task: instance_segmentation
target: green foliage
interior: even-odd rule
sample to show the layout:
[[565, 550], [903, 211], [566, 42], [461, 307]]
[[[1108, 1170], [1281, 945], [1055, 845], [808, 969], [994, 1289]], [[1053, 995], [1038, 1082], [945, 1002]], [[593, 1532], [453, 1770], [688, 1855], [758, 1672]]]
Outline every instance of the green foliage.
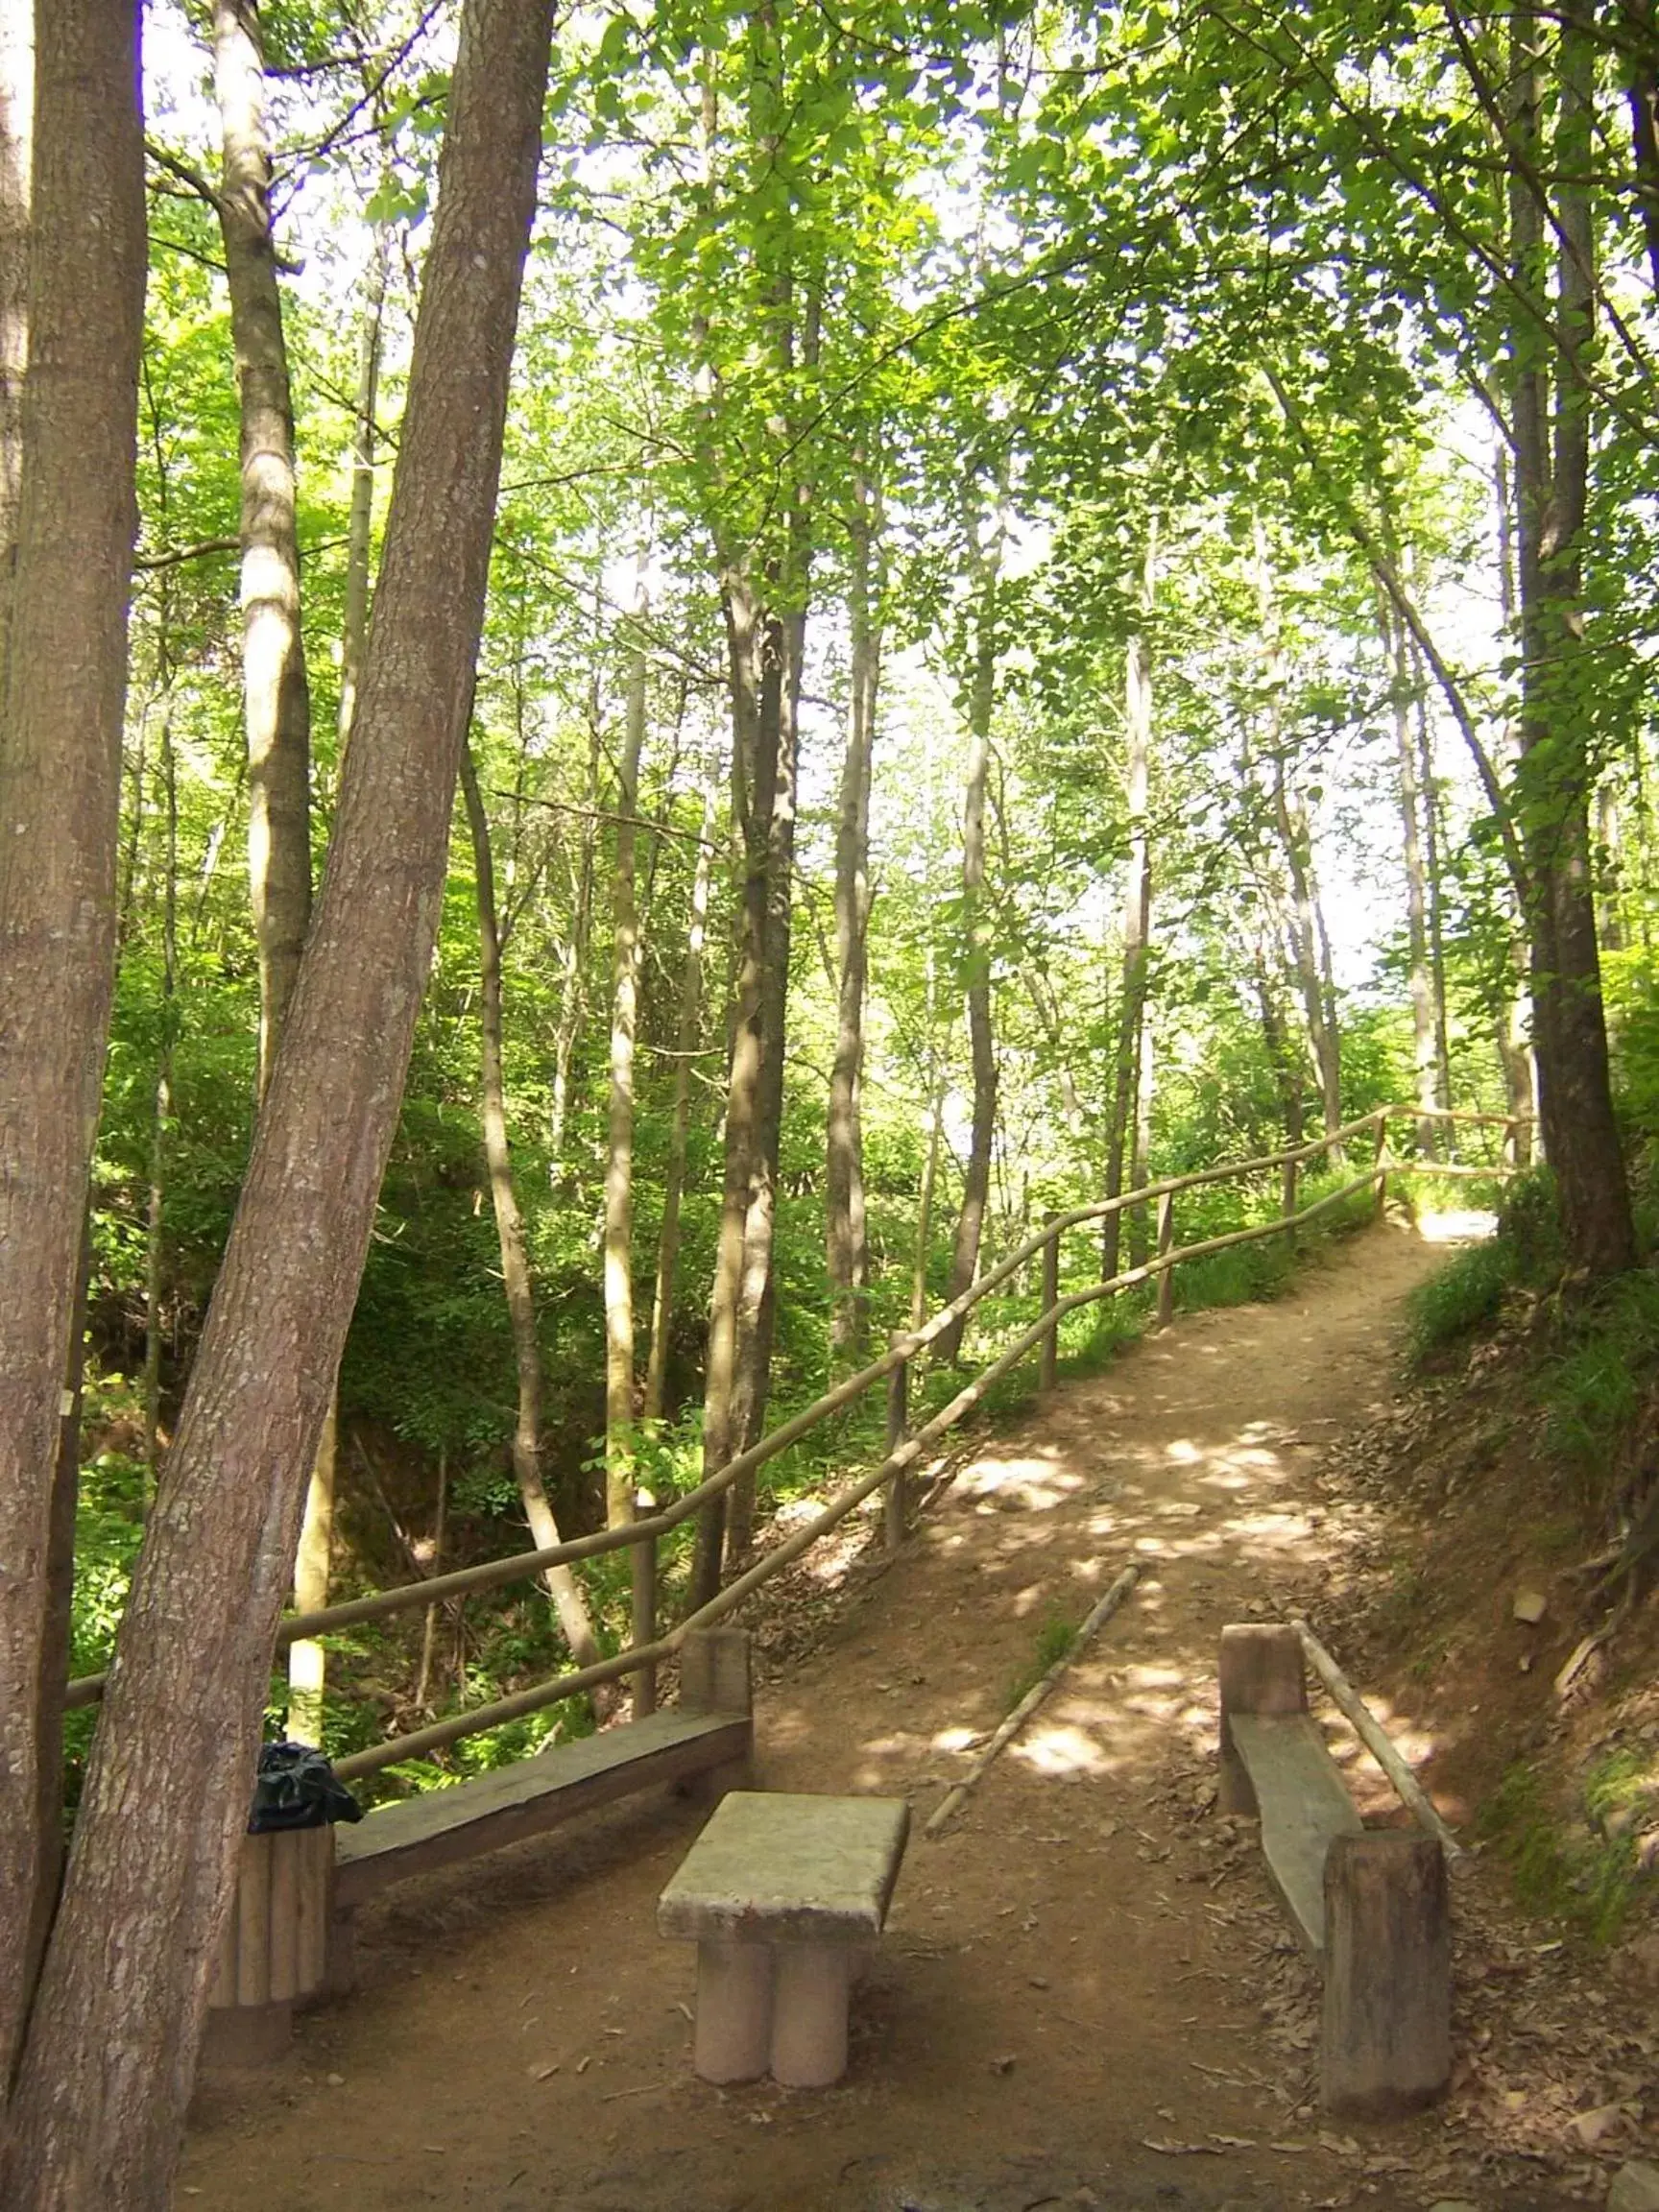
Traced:
[[1519, 1272], [1515, 1248], [1501, 1237], [1471, 1245], [1452, 1258], [1409, 1292], [1407, 1300], [1408, 1341], [1411, 1358], [1420, 1364], [1495, 1320]]
[[1577, 1809], [1565, 1808], [1551, 1794], [1539, 1767], [1521, 1761], [1510, 1768], [1480, 1812], [1479, 1829], [1510, 1865], [1519, 1897], [1529, 1910], [1552, 1918], [1601, 1950], [1615, 1943], [1629, 1917], [1653, 1892], [1653, 1876], [1639, 1864], [1633, 1815], [1653, 1811], [1659, 1792], [1649, 1759], [1619, 1748], [1600, 1756], [1582, 1777]]
[[1004, 1696], [1004, 1710], [1010, 1713], [1051, 1669], [1070, 1654], [1076, 1644], [1078, 1622], [1050, 1607], [1039, 1624], [1032, 1657], [1009, 1682]]

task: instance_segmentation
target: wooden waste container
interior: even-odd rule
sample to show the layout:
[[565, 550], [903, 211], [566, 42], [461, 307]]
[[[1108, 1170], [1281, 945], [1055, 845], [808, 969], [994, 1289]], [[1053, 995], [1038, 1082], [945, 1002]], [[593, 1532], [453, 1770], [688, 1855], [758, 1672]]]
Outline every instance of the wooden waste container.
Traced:
[[334, 1863], [334, 1833], [330, 1825], [245, 1835], [235, 1896], [218, 1947], [203, 2052], [204, 2065], [262, 2064], [279, 2053], [289, 2039], [294, 2006], [319, 1995], [325, 1986]]

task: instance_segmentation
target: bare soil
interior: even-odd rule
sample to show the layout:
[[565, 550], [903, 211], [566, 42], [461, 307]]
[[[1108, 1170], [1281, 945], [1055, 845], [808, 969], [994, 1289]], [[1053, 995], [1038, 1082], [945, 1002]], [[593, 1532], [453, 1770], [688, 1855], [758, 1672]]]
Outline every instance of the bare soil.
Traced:
[[[1186, 1317], [973, 1451], [897, 1560], [831, 1561], [795, 1580], [795, 1619], [815, 1623], [809, 1650], [777, 1659], [757, 1699], [760, 1783], [779, 1789], [906, 1794], [918, 1817], [880, 1957], [854, 2001], [852, 2066], [830, 2092], [710, 2088], [688, 2066], [693, 1955], [655, 1935], [654, 1900], [704, 1816], [685, 1800], [637, 1801], [542, 1840], [396, 1892], [363, 1920], [361, 1991], [301, 2021], [292, 2056], [265, 2075], [211, 2080], [201, 2093], [178, 2203], [206, 2212], [472, 2207], [502, 2212], [1029, 2212], [1041, 2207], [1432, 2206], [1554, 2207], [1605, 2190], [1596, 2160], [1516, 2158], [1469, 2103], [1386, 2130], [1329, 2127], [1311, 2101], [1317, 1994], [1270, 1897], [1247, 1828], [1214, 1812], [1215, 1647], [1226, 1621], [1271, 1615], [1336, 1576], [1355, 1535], [1337, 1482], [1316, 1479], [1329, 1443], [1383, 1413], [1393, 1395], [1400, 1298], [1436, 1255], [1393, 1223], [1343, 1244], [1276, 1303]], [[936, 1843], [920, 1825], [1037, 1670], [1039, 1630], [1051, 1614], [1074, 1621], [1131, 1557], [1146, 1570], [1137, 1592]], [[1459, 1881], [1461, 2008], [1479, 2004], [1529, 1945], [1480, 1867]], [[1368, 1815], [1393, 1816], [1382, 1780], [1333, 1719], [1332, 1739]], [[804, 1639], [772, 1615], [762, 1647], [789, 1654]], [[814, 1571], [840, 1584], [831, 1603], [806, 1587]]]

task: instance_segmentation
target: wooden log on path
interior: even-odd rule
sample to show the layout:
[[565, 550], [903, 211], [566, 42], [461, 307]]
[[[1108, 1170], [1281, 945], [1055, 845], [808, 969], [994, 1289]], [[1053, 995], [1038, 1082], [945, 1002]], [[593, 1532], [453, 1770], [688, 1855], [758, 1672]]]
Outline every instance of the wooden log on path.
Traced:
[[948, 1793], [926, 1822], [924, 1834], [933, 1840], [978, 1785], [1000, 1752], [1052, 1691], [1063, 1674], [1132, 1592], [1141, 1575], [1142, 1568], [1138, 1562], [1123, 1570], [1083, 1622], [1070, 1647], [1046, 1671], [998, 1726], [968, 1775]]

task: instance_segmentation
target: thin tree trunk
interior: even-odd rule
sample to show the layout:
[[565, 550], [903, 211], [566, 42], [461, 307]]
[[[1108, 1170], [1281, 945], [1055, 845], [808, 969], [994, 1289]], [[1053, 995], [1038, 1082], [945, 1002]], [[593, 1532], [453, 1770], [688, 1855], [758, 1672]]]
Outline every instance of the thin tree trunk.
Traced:
[[[61, 1903], [45, 1956], [14, 2097], [15, 2137], [0, 2192], [9, 2212], [99, 2212], [169, 2200], [216, 1943], [234, 1890], [277, 1619], [290, 1582], [304, 1481], [355, 1299], [439, 917], [455, 771], [481, 623], [517, 300], [534, 200], [552, 16], [551, 0], [465, 0], [373, 641], [325, 883], [157, 1503], [137, 1561], [94, 1743]], [[37, 205], [63, 206], [47, 177], [74, 185], [68, 205], [89, 212], [84, 257], [75, 226], [42, 222], [64, 250], [40, 256], [31, 326], [50, 361], [69, 335], [83, 414], [56, 469], [49, 538], [60, 548], [49, 594], [20, 589], [14, 620], [40, 650], [14, 656], [4, 760], [14, 779], [27, 683], [101, 674], [72, 727], [99, 733], [106, 804], [68, 805], [84, 781], [57, 760], [50, 819], [98, 825], [101, 864], [85, 907], [109, 916], [118, 758], [122, 597], [132, 528], [132, 427], [143, 262], [141, 142], [134, 105], [136, 12], [59, 0], [40, 19], [60, 64], [43, 70]], [[81, 1142], [90, 1125], [101, 1022], [46, 990], [36, 1003], [77, 1043], [75, 1085], [55, 1105]], [[60, 1323], [50, 1347], [44, 1465], [55, 1439], [66, 1332]], [[8, 1891], [29, 1860], [7, 1833], [0, 1858]], [[28, 1421], [0, 1421], [0, 1453], [33, 1441]], [[56, 1205], [84, 1199], [84, 1176], [55, 1173]], [[57, 957], [98, 973], [64, 926]], [[36, 1269], [47, 1238], [7, 1235], [0, 1251], [22, 1245]], [[8, 822], [34, 812], [21, 785], [8, 792]], [[29, 418], [53, 417], [33, 368]], [[23, 580], [33, 539], [26, 488]], [[32, 1137], [30, 1183], [47, 1160]], [[90, 518], [63, 512], [96, 493]]]
[[[1131, 1189], [1142, 1189], [1148, 1181], [1152, 1111], [1155, 1095], [1156, 1042], [1153, 1022], [1149, 1016], [1143, 1022], [1137, 1060], [1137, 1080], [1131, 1165]], [[1136, 1267], [1145, 1263], [1150, 1248], [1151, 1226], [1146, 1201], [1134, 1208], [1130, 1216], [1130, 1263]]]
[[1445, 947], [1443, 845], [1439, 786], [1435, 769], [1433, 732], [1429, 711], [1426, 671], [1413, 642], [1412, 654], [1419, 783], [1422, 798], [1428, 901], [1427, 925], [1437, 1074], [1436, 1104], [1447, 1109], [1455, 1105], [1451, 1053]]
[[[997, 1071], [992, 1011], [991, 956], [992, 920], [985, 895], [985, 811], [997, 668], [997, 614], [1001, 545], [999, 521], [990, 548], [973, 552], [980, 583], [975, 655], [970, 692], [962, 860], [963, 937], [967, 981], [966, 995], [974, 1094], [970, 1149], [952, 1251], [948, 1299], [957, 1299], [975, 1282], [989, 1187], [997, 1096]], [[959, 1355], [964, 1326], [958, 1320], [936, 1340], [940, 1360], [954, 1360]]]
[[294, 986], [310, 914], [309, 774], [310, 710], [301, 632], [292, 398], [270, 208], [271, 156], [265, 119], [259, 12], [256, 0], [214, 0], [215, 87], [223, 137], [223, 171], [217, 203], [225, 250], [240, 403], [243, 664], [250, 811], [250, 878], [260, 974], [259, 1089], [265, 1091]]
[[349, 742], [361, 681], [371, 601], [372, 534], [379, 378], [390, 243], [387, 226], [381, 223], [374, 231], [359, 343], [358, 374], [353, 412], [351, 473], [343, 605], [341, 673], [337, 731], [341, 763]]
[[[0, 748], [0, 956], [5, 964], [0, 1032], [0, 1706], [7, 1745], [0, 1763], [0, 2090], [9, 2080], [30, 2008], [29, 1951], [44, 1881], [38, 1801], [60, 1685], [46, 1674], [54, 1483], [112, 986], [129, 587], [136, 518], [134, 485], [139, 347], [145, 273], [145, 213], [136, 0], [60, 0], [38, 12], [26, 382]], [[6, 2142], [0, 2126], [0, 2200], [22, 2207], [6, 2194]]]
[[[739, 1315], [744, 1287], [745, 1238], [762, 1066], [762, 988], [768, 950], [769, 841], [779, 770], [780, 715], [762, 707], [765, 686], [778, 682], [778, 668], [765, 666], [765, 620], [751, 587], [741, 573], [728, 572], [723, 592], [731, 678], [733, 738], [732, 812], [742, 886], [725, 1124], [725, 1166], [705, 1374], [704, 1473], [707, 1479], [721, 1471], [736, 1451], [734, 1423]], [[692, 1574], [691, 1604], [705, 1603], [718, 1591], [727, 1526], [725, 1499], [718, 1496], [700, 1514]]]
[[[439, 1446], [433, 1541], [426, 1570], [428, 1576], [435, 1577], [442, 1573], [447, 1511], [447, 1463], [446, 1447]], [[440, 1607], [434, 1604], [426, 1607], [423, 1618], [421, 1648], [415, 1698], [417, 1709], [429, 1712], [428, 1694], [436, 1647], [436, 1637]]]
[[[1125, 1155], [1132, 1150], [1140, 1089], [1150, 948], [1151, 880], [1148, 811], [1154, 705], [1150, 650], [1144, 631], [1139, 628], [1128, 639], [1125, 658], [1125, 795], [1130, 839], [1123, 919], [1120, 1001], [1104, 1195], [1109, 1200], [1122, 1194]], [[1102, 1220], [1102, 1280], [1112, 1280], [1118, 1271], [1122, 1214], [1115, 1212]], [[1150, 615], [1155, 602], [1157, 551], [1155, 528], [1148, 528], [1141, 592], [1142, 613]]]
[[646, 1420], [661, 1419], [664, 1406], [680, 1236], [680, 1222], [688, 1141], [693, 1063], [701, 1034], [704, 957], [716, 807], [716, 781], [710, 773], [705, 786], [701, 834], [694, 870], [685, 964], [682, 974], [676, 1040], [676, 1072], [654, 1298], [651, 1340], [642, 1412]]
[[[473, 852], [481, 963], [480, 1021], [482, 1044], [481, 1117], [503, 1282], [515, 1350], [517, 1396], [511, 1462], [536, 1549], [551, 1548], [562, 1540], [541, 1468], [542, 1371], [529, 1256], [514, 1182], [506, 1121], [503, 1066], [503, 1015], [499, 931], [488, 822], [469, 742], [464, 738], [458, 765]], [[565, 1638], [579, 1665], [592, 1664], [600, 1655], [584, 1595], [571, 1568], [549, 1568], [544, 1578]]]
[[[622, 1526], [635, 1518], [634, 1391], [633, 1212], [636, 1033], [637, 1015], [639, 942], [636, 895], [636, 852], [639, 765], [645, 732], [648, 669], [642, 632], [631, 660], [623, 749], [618, 770], [613, 906], [614, 941], [603, 1262], [606, 1330], [606, 1476], [608, 1527]], [[642, 572], [634, 613], [641, 623], [648, 609]]]
[[[1408, 991], [1412, 1009], [1414, 1090], [1418, 1106], [1429, 1110], [1438, 1103], [1440, 1070], [1435, 995], [1430, 958], [1428, 873], [1424, 854], [1423, 809], [1416, 733], [1413, 727], [1414, 670], [1408, 635], [1383, 593], [1379, 598], [1379, 622], [1391, 671], [1390, 695], [1394, 724], [1407, 896]], [[1438, 1135], [1436, 1121], [1428, 1115], [1418, 1122], [1416, 1140], [1419, 1152], [1429, 1159], [1438, 1155]]]
[[[549, 1122], [549, 1156], [555, 1178], [565, 1177], [565, 1154], [570, 1106], [573, 1063], [585, 1007], [586, 971], [591, 926], [593, 876], [598, 823], [591, 812], [581, 817], [577, 861], [572, 869], [573, 896], [570, 925], [561, 948], [560, 962], [562, 972], [560, 1008], [555, 1033], [554, 1066]], [[598, 745], [596, 728], [589, 748], [588, 793], [596, 807]]]
[[1587, 366], [1595, 333], [1595, 247], [1588, 177], [1593, 164], [1594, 33], [1583, 0], [1570, 0], [1562, 12], [1553, 164], [1558, 176], [1553, 211], [1546, 207], [1533, 180], [1540, 175], [1543, 35], [1539, 15], [1528, 6], [1513, 18], [1511, 250], [1517, 283], [1541, 300], [1549, 258], [1555, 259], [1556, 357], [1554, 390], [1534, 340], [1518, 337], [1512, 370], [1522, 678], [1521, 756], [1516, 777], [1528, 866], [1531, 979], [1542, 1133], [1557, 1183], [1569, 1264], [1595, 1278], [1633, 1265], [1636, 1248], [1624, 1165], [1613, 1108], [1597, 937], [1589, 811], [1590, 775], [1578, 692], [1582, 683], [1582, 556], [1591, 429]]
[[161, 1450], [159, 1411], [162, 1335], [161, 1303], [165, 1277], [165, 1189], [169, 1124], [171, 1120], [176, 1013], [177, 938], [178, 791], [171, 700], [164, 707], [159, 748], [164, 817], [161, 1000], [156, 1072], [153, 1109], [146, 1248], [144, 1395], [146, 1488], [153, 1499], [156, 1486]]
[[830, 1081], [827, 1122], [826, 1246], [830, 1300], [830, 1349], [831, 1369], [858, 1361], [868, 1338], [867, 1241], [862, 1170], [860, 1095], [871, 902], [869, 823], [873, 752], [881, 638], [872, 607], [873, 493], [860, 477], [849, 524], [852, 563], [850, 707], [837, 827], [834, 902], [837, 964], [837, 1030]]

